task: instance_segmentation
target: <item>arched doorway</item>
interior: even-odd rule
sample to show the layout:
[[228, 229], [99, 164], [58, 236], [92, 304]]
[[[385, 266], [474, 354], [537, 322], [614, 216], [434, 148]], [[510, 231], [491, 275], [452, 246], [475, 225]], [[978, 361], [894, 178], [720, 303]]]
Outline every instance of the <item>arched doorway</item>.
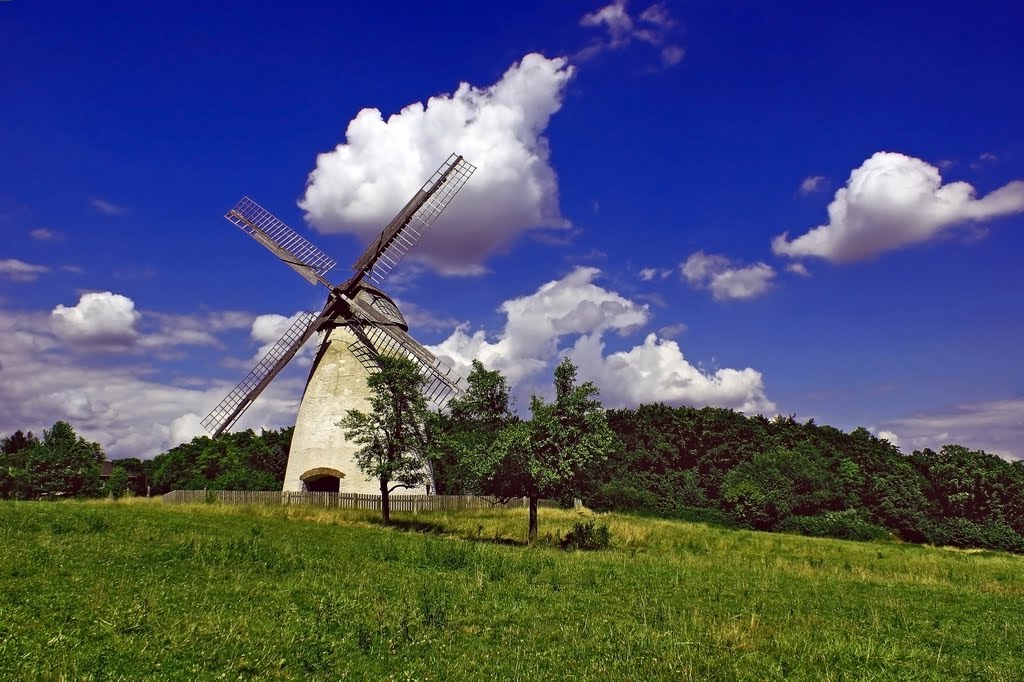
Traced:
[[340, 491], [340, 480], [346, 475], [342, 472], [335, 469], [324, 467], [319, 467], [310, 470], [301, 475], [300, 478], [306, 491], [317, 492], [334, 492], [336, 493]]

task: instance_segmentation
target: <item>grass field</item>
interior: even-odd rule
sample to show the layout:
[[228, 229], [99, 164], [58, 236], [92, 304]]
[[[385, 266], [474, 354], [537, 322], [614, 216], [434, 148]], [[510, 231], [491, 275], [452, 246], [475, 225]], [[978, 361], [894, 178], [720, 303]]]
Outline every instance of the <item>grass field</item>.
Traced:
[[[405, 679], [944, 679], [1020, 680], [1024, 674], [1024, 558], [886, 543], [854, 543], [710, 528], [702, 525], [608, 515], [614, 548], [597, 553], [565, 552], [551, 546], [525, 547], [526, 510], [398, 516], [398, 528], [382, 529], [371, 513], [300, 508], [175, 507], [140, 501], [124, 503], [0, 503], [0, 677], [19, 679], [244, 679], [248, 678]], [[541, 510], [541, 535], [565, 532], [581, 513]]]

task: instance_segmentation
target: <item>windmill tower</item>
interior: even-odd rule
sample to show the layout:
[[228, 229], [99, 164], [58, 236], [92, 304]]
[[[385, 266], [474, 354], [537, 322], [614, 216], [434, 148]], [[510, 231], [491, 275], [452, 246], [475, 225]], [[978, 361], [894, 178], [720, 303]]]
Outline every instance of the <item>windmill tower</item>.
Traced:
[[342, 428], [335, 426], [348, 409], [367, 410], [369, 394], [365, 376], [380, 369], [375, 359], [382, 355], [406, 355], [419, 364], [427, 381], [424, 391], [427, 398], [441, 407], [453, 394], [462, 393], [461, 378], [408, 334], [408, 325], [393, 300], [377, 287], [425, 232], [476, 170], [460, 156], [452, 154], [403, 208], [352, 266], [356, 274], [338, 286], [324, 278], [337, 262], [246, 196], [225, 217], [277, 256], [313, 285], [323, 284], [329, 292], [321, 313], [304, 312], [225, 399], [201, 422], [214, 438], [229, 429], [314, 334], [320, 333], [319, 344], [297, 417], [284, 484], [284, 491], [308, 490], [379, 493], [379, 482], [366, 478], [358, 468], [353, 456], [357, 448], [344, 439]]

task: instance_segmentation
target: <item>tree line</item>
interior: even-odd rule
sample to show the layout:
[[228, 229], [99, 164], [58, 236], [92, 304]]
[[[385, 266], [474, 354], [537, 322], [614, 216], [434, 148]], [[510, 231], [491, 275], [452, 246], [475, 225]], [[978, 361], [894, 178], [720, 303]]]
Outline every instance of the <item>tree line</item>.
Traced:
[[624, 511], [711, 522], [760, 530], [864, 540], [894, 536], [912, 542], [1024, 552], [1024, 461], [1011, 462], [986, 452], [950, 444], [937, 451], [926, 449], [904, 456], [898, 448], [860, 427], [849, 433], [810, 421], [801, 424], [793, 417], [747, 416], [729, 409], [643, 405], [634, 409], [603, 410], [593, 383], [577, 381], [577, 368], [566, 358], [554, 369], [554, 402], [532, 396], [529, 418], [521, 418], [512, 410], [506, 378], [475, 361], [467, 380], [468, 389], [440, 413], [427, 412], [421, 401], [401, 419], [422, 424], [417, 437], [401, 442], [389, 438], [403, 396], [388, 386], [399, 376], [406, 389], [417, 380], [415, 365], [402, 359], [384, 359], [381, 372], [369, 381], [376, 397], [371, 415], [352, 410], [341, 424], [363, 447], [365, 473], [381, 476], [399, 450], [407, 456], [399, 467], [407, 477], [430, 468], [440, 494], [490, 494], [502, 498], [530, 498], [529, 538], [537, 537], [537, 499], [550, 496], [567, 503], [578, 495], [593, 509]]
[[[474, 361], [466, 393], [450, 401], [445, 412], [430, 412], [420, 392], [424, 381], [413, 363], [399, 358], [381, 358], [381, 370], [367, 378], [373, 396], [368, 411], [350, 411], [338, 425], [360, 448], [356, 461], [367, 475], [380, 481], [382, 495], [432, 480], [438, 493], [530, 498], [529, 537], [537, 537], [537, 500], [582, 498], [592, 509], [624, 511], [756, 529], [855, 539], [896, 536], [906, 541], [1024, 552], [1024, 464], [954, 444], [905, 454], [861, 427], [850, 432], [789, 417], [746, 416], [727, 408], [643, 405], [633, 409], [603, 409], [596, 385], [577, 381], [577, 368], [566, 359], [554, 370], [554, 401], [532, 397], [527, 417], [514, 411], [506, 378]], [[249, 431], [193, 439], [149, 460], [116, 460], [137, 495], [140, 477], [154, 495], [177, 489], [279, 490], [283, 482], [293, 427], [259, 434]], [[69, 424], [59, 421], [41, 438], [18, 432], [0, 442], [0, 497], [31, 499], [43, 496], [94, 496], [113, 492], [100, 483], [98, 469], [104, 458], [101, 447], [76, 436]]]
[[256, 433], [250, 430], [227, 434], [215, 440], [202, 436], [175, 447], [151, 459], [127, 458], [112, 460], [112, 471], [105, 482], [100, 470], [107, 457], [100, 445], [80, 438], [68, 422], [58, 421], [39, 439], [30, 431], [19, 431], [0, 440], [0, 498], [29, 500], [44, 498], [83, 498], [131, 494], [136, 496], [157, 495], [177, 489], [246, 490], [280, 490], [286, 468], [293, 427]]

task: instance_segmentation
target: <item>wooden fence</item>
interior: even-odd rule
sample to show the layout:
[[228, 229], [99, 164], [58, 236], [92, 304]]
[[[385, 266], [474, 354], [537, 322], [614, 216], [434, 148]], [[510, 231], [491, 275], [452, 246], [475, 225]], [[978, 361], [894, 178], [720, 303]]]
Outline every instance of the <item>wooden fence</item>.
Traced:
[[[370, 494], [315, 492], [176, 490], [162, 495], [163, 503], [188, 504], [210, 503], [236, 505], [295, 505], [372, 510], [380, 511], [381, 507], [381, 496]], [[482, 510], [498, 507], [508, 508], [525, 508], [529, 506], [528, 498], [514, 498], [502, 503], [497, 498], [484, 496], [393, 494], [389, 496], [391, 512]], [[539, 500], [539, 506], [550, 508], [559, 506], [557, 502], [550, 500]]]

